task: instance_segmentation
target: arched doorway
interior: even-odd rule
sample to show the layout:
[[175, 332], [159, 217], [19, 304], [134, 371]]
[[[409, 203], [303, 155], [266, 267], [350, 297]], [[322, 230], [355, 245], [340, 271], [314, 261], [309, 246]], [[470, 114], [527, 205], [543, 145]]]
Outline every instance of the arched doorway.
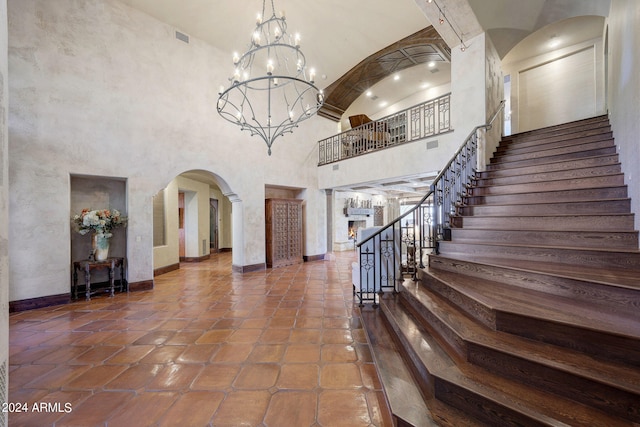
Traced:
[[219, 217], [218, 213], [219, 205], [219, 200], [214, 198], [210, 198], [210, 253], [217, 253], [219, 249], [218, 237], [219, 227]]
[[163, 189], [154, 196], [154, 275], [160, 274], [179, 268], [180, 262], [200, 262], [221, 251], [232, 251], [232, 241], [231, 200], [224, 194], [229, 194], [226, 182], [214, 173], [202, 170], [191, 170], [178, 175]]

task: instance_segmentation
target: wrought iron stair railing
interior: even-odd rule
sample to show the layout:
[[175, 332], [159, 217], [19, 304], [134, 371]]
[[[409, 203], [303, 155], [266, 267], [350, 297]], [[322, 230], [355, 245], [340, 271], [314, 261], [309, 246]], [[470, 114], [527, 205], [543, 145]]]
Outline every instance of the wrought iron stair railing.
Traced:
[[375, 308], [378, 304], [379, 294], [385, 291], [397, 291], [400, 284], [407, 275], [416, 280], [418, 269], [424, 267], [424, 257], [429, 249], [437, 254], [439, 241], [450, 239], [451, 216], [455, 215], [457, 207], [470, 190], [477, 173], [479, 130], [489, 130], [504, 107], [503, 100], [487, 124], [476, 126], [450, 160], [435, 178], [428, 193], [414, 206], [406, 212], [368, 237], [357, 243], [358, 263], [354, 263], [354, 292], [361, 305], [372, 302]]

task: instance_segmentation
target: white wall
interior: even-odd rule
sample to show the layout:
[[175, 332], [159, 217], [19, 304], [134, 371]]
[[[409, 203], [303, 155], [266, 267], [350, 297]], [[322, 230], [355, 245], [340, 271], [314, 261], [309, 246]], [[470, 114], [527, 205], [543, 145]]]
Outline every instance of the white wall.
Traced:
[[640, 103], [640, 78], [638, 74], [640, 67], [640, 53], [637, 48], [640, 44], [640, 3], [636, 0], [612, 0], [610, 13], [607, 21], [608, 33], [608, 107], [616, 144], [619, 150], [622, 166], [632, 203], [632, 210], [635, 214], [635, 228], [640, 230], [640, 111], [638, 107]]
[[[267, 156], [265, 144], [220, 118], [215, 111], [218, 87], [232, 72], [229, 52], [222, 52], [194, 38], [187, 44], [175, 39], [175, 29], [114, 0], [9, 0], [8, 7], [10, 43], [9, 64], [11, 94], [9, 103], [10, 197], [10, 301], [69, 293], [69, 175], [117, 176], [127, 178], [129, 219], [127, 250], [130, 283], [153, 280], [152, 197], [183, 171], [203, 169], [223, 178], [226, 186], [220, 190], [233, 201], [233, 264], [240, 267], [265, 263], [264, 239], [264, 183], [306, 188], [310, 204], [324, 204], [324, 194], [317, 190], [316, 181], [309, 170], [317, 163], [317, 141], [336, 127], [333, 122], [317, 117], [307, 120], [293, 134], [276, 141], [271, 158]], [[309, 239], [308, 255], [324, 253], [326, 243]], [[309, 233], [317, 236], [326, 224], [320, 219], [307, 224]], [[37, 269], [33, 267], [33, 253], [40, 247], [57, 248], [40, 256]]]
[[154, 270], [163, 267], [174, 265], [179, 263], [178, 202], [178, 187], [175, 179], [168, 184], [166, 188], [162, 190], [164, 194], [165, 222], [165, 245], [153, 247], [153, 264]]
[[504, 74], [511, 76], [511, 117], [512, 133], [516, 133], [576, 120], [606, 113], [604, 95], [604, 68], [602, 50], [602, 38], [598, 38], [512, 63], [502, 63]]
[[[9, 325], [8, 315], [9, 311], [9, 274], [8, 239], [8, 205], [9, 201], [8, 192], [9, 181], [8, 176], [8, 131], [7, 122], [8, 100], [8, 87], [7, 80], [8, 72], [7, 49], [7, 22], [5, 18], [0, 18], [0, 402], [8, 402], [8, 375], [9, 343], [8, 339]], [[8, 426], [8, 413], [0, 413], [0, 426]], [[7, 5], [6, 1], [0, 1], [0, 17], [7, 16], [6, 11]]]
[[451, 105], [452, 127], [457, 132], [458, 145], [457, 149], [476, 126], [486, 123], [488, 113], [487, 98], [488, 83], [486, 70], [487, 64], [487, 35], [483, 33], [465, 42], [466, 48], [463, 52], [460, 48], [452, 49], [452, 58], [451, 77], [452, 85], [451, 90], [452, 94]]
[[480, 129], [480, 135], [481, 137], [478, 142], [478, 151], [479, 155], [478, 160], [477, 170], [483, 171], [493, 155], [504, 134], [504, 109], [498, 113], [499, 104], [505, 99], [504, 88], [504, 76], [502, 70], [500, 57], [493, 43], [489, 37], [485, 37], [485, 68], [486, 90], [486, 99], [485, 104], [486, 118], [485, 123], [488, 123], [496, 113], [498, 114], [495, 118], [490, 129]]

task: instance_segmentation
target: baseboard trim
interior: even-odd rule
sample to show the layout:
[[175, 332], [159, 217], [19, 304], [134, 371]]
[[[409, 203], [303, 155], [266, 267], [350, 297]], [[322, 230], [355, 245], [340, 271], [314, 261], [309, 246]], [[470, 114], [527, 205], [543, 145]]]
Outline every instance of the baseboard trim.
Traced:
[[303, 258], [304, 262], [321, 261], [325, 260], [326, 258], [326, 254], [321, 254], [319, 255], [307, 255], [303, 256]]
[[232, 252], [232, 248], [228, 248], [229, 247], [225, 248], [219, 248], [218, 252]]
[[72, 300], [69, 292], [64, 294], [52, 295], [41, 297], [12, 301], [9, 302], [9, 312], [12, 313], [53, 306], [67, 304]]
[[[72, 302], [71, 295], [69, 292], [64, 294], [52, 295], [28, 299], [12, 301], [9, 302], [9, 313], [26, 311], [41, 308], [67, 304]], [[154, 286], [154, 280], [146, 280], [148, 281], [132, 282], [128, 282], [128, 288], [130, 292], [152, 290]], [[84, 292], [79, 292], [79, 300], [84, 301]], [[102, 283], [96, 283], [96, 288], [105, 286], [106, 282]], [[116, 284], [116, 288], [120, 285]], [[115, 294], [118, 295], [119, 291]]]
[[266, 269], [266, 264], [264, 263], [260, 263], [262, 264], [258, 264], [243, 266], [232, 265], [232, 271], [238, 273], [245, 273], [252, 272], [261, 271]]
[[210, 259], [210, 254], [208, 254], [198, 257], [180, 257], [180, 261], [183, 262], [191, 263], [194, 262], [201, 262]]
[[154, 281], [152, 280], [148, 280], [144, 281], [134, 282], [129, 282], [128, 284], [128, 288], [129, 292], [136, 292], [141, 291], [152, 290], [154, 287]]
[[177, 264], [173, 264], [162, 267], [159, 268], [154, 270], [154, 274], [153, 272], [154, 277], [160, 275], [173, 271], [178, 270], [180, 267], [180, 263], [175, 263]]

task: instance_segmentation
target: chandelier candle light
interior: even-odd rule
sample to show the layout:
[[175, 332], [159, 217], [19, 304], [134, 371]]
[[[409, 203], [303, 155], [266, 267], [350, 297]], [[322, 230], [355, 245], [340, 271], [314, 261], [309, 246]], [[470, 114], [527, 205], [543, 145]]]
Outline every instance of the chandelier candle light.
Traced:
[[256, 17], [256, 28], [252, 36], [248, 50], [243, 54], [233, 53], [233, 60], [235, 70], [228, 87], [221, 86], [216, 110], [222, 117], [254, 135], [259, 135], [268, 146], [268, 154], [271, 155], [271, 147], [275, 139], [297, 127], [299, 123], [313, 116], [323, 106], [324, 94], [314, 85], [315, 69], [307, 70], [305, 57], [300, 49], [300, 35], [291, 36], [287, 34], [287, 25], [284, 13], [276, 15], [273, 0], [271, 0], [272, 15], [268, 19], [265, 14], [265, 0], [263, 0], [262, 13]]

